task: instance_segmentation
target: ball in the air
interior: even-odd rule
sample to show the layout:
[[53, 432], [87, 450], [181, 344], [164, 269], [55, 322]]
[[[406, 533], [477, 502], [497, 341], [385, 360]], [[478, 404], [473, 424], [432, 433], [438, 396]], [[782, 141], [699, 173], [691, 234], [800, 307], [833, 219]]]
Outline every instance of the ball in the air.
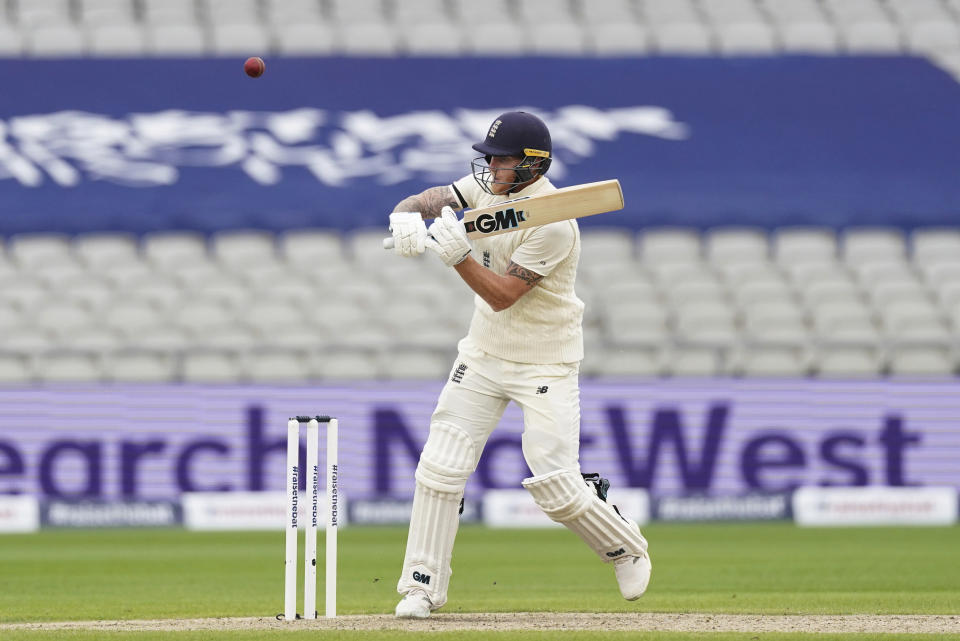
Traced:
[[246, 60], [244, 64], [244, 70], [247, 75], [254, 78], [260, 77], [265, 72], [265, 63], [261, 57], [251, 57]]

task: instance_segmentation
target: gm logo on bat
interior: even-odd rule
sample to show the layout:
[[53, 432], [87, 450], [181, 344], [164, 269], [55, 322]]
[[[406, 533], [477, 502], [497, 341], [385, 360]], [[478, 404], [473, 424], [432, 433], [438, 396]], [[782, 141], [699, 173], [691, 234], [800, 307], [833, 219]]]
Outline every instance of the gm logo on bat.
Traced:
[[473, 221], [465, 222], [465, 229], [468, 233], [476, 231], [487, 234], [506, 229], [514, 228], [526, 220], [524, 211], [511, 208], [494, 212], [493, 214], [482, 214]]

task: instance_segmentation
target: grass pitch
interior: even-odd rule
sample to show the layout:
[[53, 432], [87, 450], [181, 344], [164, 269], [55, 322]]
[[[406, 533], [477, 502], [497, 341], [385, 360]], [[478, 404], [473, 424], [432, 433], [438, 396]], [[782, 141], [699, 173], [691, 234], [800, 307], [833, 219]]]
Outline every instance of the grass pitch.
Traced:
[[[454, 554], [454, 572], [446, 612], [687, 612], [797, 614], [960, 614], [960, 528], [896, 528], [802, 529], [786, 523], [767, 524], [650, 525], [643, 530], [650, 541], [654, 570], [650, 590], [640, 601], [629, 603], [620, 598], [611, 566], [602, 563], [567, 530], [489, 530], [474, 526], [462, 527]], [[199, 533], [176, 530], [63, 530], [0, 537], [0, 622], [273, 616], [283, 608], [283, 533]], [[395, 587], [405, 545], [405, 528], [353, 528], [340, 532], [338, 605], [340, 614], [391, 613], [398, 598]], [[457, 639], [528, 638], [621, 638], [706, 639], [751, 638], [742, 634], [457, 632]], [[176, 639], [221, 638], [318, 638], [318, 631], [290, 630], [272, 631], [182, 631], [173, 635]], [[171, 638], [171, 633], [39, 632], [17, 631], [24, 638]], [[412, 637], [447, 638], [446, 633], [393, 632], [331, 632], [337, 638], [380, 639]], [[827, 638], [767, 633], [761, 639]], [[861, 635], [840, 635], [842, 639], [868, 638]]]

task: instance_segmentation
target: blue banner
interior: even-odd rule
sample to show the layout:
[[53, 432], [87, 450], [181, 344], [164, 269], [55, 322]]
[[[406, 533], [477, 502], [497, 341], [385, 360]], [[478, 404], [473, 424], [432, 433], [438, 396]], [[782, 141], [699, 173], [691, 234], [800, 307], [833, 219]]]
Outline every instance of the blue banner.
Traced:
[[256, 80], [244, 77], [240, 60], [7, 60], [0, 72], [0, 232], [191, 229], [204, 231], [251, 226], [277, 230], [307, 226], [350, 228], [383, 224], [387, 211], [404, 196], [467, 174], [471, 143], [480, 139], [494, 116], [507, 109], [524, 108], [544, 116], [553, 131], [556, 159], [550, 175], [559, 186], [619, 177], [625, 192], [626, 210], [585, 221], [589, 225], [728, 224], [891, 224], [903, 226], [953, 223], [960, 206], [960, 84], [924, 59], [903, 57], [772, 57], [768, 58], [515, 59], [380, 59], [326, 58], [269, 60], [267, 74]]

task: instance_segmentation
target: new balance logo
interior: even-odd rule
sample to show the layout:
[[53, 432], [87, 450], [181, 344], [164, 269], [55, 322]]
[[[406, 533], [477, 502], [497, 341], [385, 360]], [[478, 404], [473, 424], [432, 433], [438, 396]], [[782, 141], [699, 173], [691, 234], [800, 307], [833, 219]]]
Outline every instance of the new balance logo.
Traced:
[[548, 391], [548, 386], [541, 386], [536, 389], [536, 394], [546, 394]]
[[464, 375], [468, 367], [463, 363], [459, 363], [453, 373], [451, 378], [451, 382], [457, 383], [461, 383]]
[[[615, 558], [624, 554], [625, 554], [625, 552], [624, 548], [621, 548], [617, 550], [612, 552], [608, 552], [607, 551], [606, 556], [611, 558]], [[415, 575], [416, 577], [416, 572]]]
[[412, 576], [414, 580], [423, 584], [428, 585], [430, 584], [431, 575], [423, 574], [418, 571], [414, 571]]

